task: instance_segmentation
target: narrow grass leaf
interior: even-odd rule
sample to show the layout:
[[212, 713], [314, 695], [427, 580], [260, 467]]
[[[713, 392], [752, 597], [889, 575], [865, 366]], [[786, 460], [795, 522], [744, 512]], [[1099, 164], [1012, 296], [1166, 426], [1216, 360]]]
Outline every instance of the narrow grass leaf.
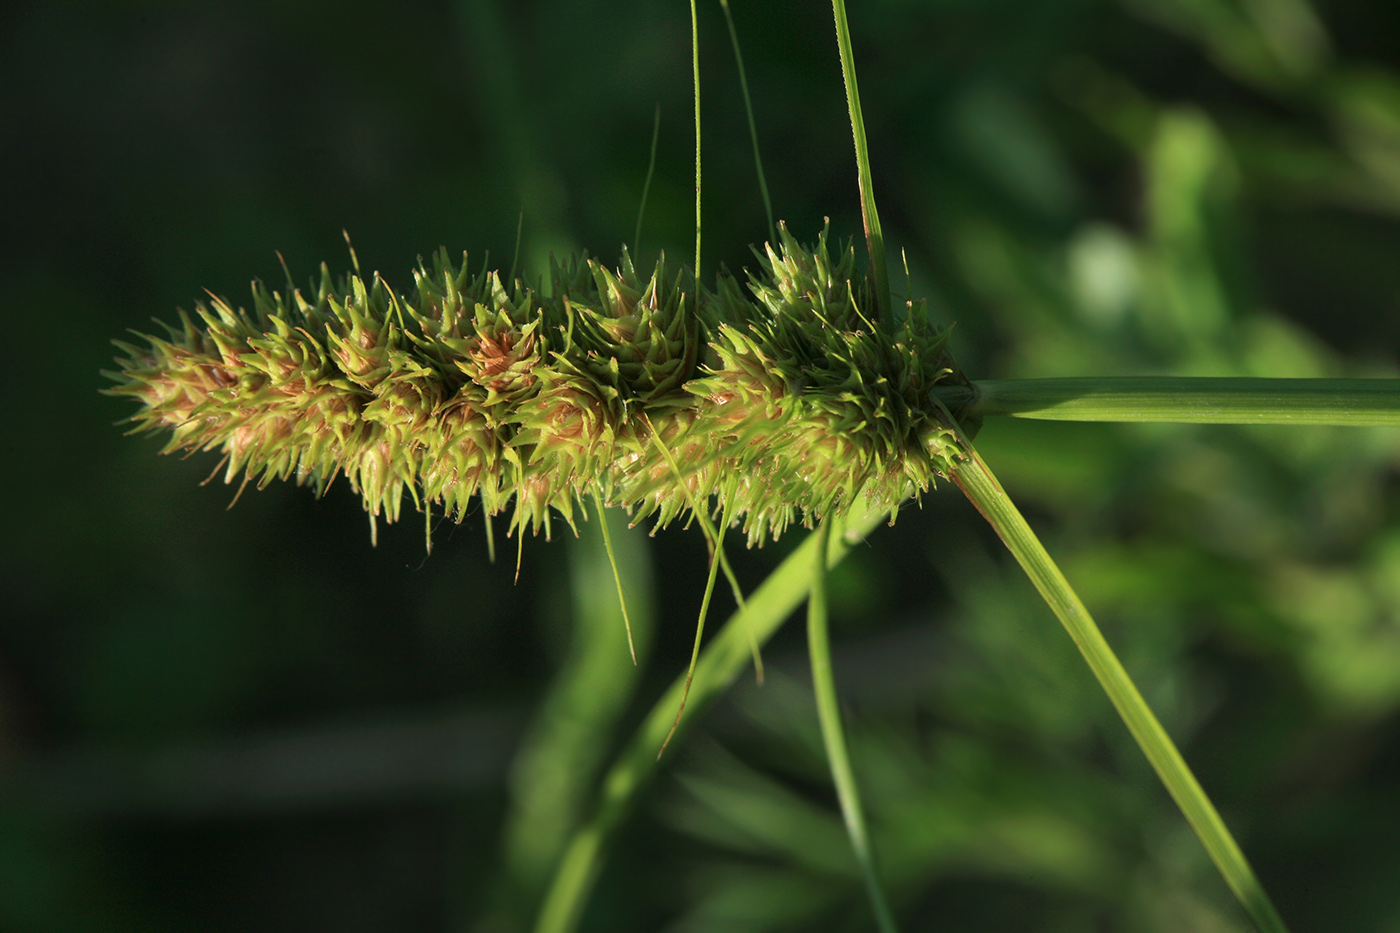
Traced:
[[841, 718], [831, 656], [825, 579], [827, 571], [825, 555], [830, 526], [829, 520], [823, 520], [815, 533], [820, 545], [813, 557], [807, 619], [809, 653], [817, 711], [825, 749], [848, 837], [882, 933], [893, 933], [897, 929], [878, 877], [873, 851]]
[[[692, 54], [694, 99], [695, 147], [695, 212], [696, 238], [694, 268], [694, 276], [697, 283], [701, 280], [701, 181], [702, 180], [700, 86], [698, 40], [698, 17], [696, 0], [691, 0]], [[699, 294], [697, 289], [696, 300], [698, 305]]]
[[870, 260], [870, 270], [877, 308], [877, 316], [888, 322], [893, 321], [883, 235], [873, 193], [873, 182], [864, 123], [860, 102], [852, 47], [844, 0], [833, 0], [833, 6], [840, 57], [845, 85], [858, 169], [858, 178], [864, 224]]
[[1287, 930], [1243, 853], [1195, 777], [1108, 644], [1091, 615], [970, 442], [963, 441], [967, 458], [958, 466], [952, 478], [996, 531], [1071, 637], [1121, 717], [1246, 912], [1262, 933], [1282, 933]]
[[1367, 426], [1400, 426], [1400, 379], [1259, 378], [1237, 377], [1078, 377], [1070, 378], [977, 381], [972, 394], [961, 388], [949, 390], [944, 403], [956, 410], [963, 404], [968, 418], [1002, 415], [1042, 420]]

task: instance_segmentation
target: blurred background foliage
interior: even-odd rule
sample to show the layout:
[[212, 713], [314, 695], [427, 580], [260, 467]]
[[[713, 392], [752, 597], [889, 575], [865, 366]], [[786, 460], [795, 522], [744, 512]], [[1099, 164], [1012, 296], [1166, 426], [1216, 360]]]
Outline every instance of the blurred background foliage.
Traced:
[[[634, 230], [657, 106], [660, 148], [638, 252], [690, 260], [693, 186], [685, 4], [407, 0], [397, 3], [17, 2], [0, 9], [9, 421], [0, 654], [0, 930], [504, 931], [525, 928], [563, 838], [589, 804], [599, 768], [686, 660], [706, 562], [698, 533], [616, 529], [643, 652], [633, 669], [595, 532], [527, 540], [518, 584], [509, 557], [488, 564], [481, 518], [438, 527], [427, 558], [420, 523], [381, 528], [377, 550], [351, 495], [277, 486], [242, 496], [205, 479], [216, 456], [157, 459], [158, 440], [120, 436], [126, 404], [97, 394], [116, 338], [211, 292], [243, 300], [250, 277], [283, 282], [276, 249], [303, 286], [323, 262], [346, 269], [345, 228], [365, 265], [406, 289], [414, 259], [442, 245], [508, 269], [520, 218], [522, 268], [583, 246], [610, 261]], [[1395, 376], [1400, 332], [1400, 6], [1368, 0], [859, 0], [850, 8], [877, 187], [901, 292], [929, 295], [971, 377], [1131, 374]], [[1240, 839], [1294, 930], [1400, 931], [1400, 434], [1392, 430], [1083, 425], [992, 421], [978, 443], [1085, 598]], [[1057, 625], [956, 491], [941, 489], [876, 533], [834, 575], [836, 666], [885, 873], [908, 930], [1241, 931], [1243, 917]], [[860, 930], [872, 925], [834, 806], [808, 688], [800, 625], [771, 644], [767, 686], [746, 681], [684, 734], [618, 839], [585, 920], [587, 930]], [[734, 1], [776, 211], [801, 238], [860, 232], [854, 166], [828, 6]], [[743, 268], [766, 234], [731, 52], [718, 5], [701, 1], [707, 267]], [[792, 547], [793, 537], [734, 558], [750, 588]]]

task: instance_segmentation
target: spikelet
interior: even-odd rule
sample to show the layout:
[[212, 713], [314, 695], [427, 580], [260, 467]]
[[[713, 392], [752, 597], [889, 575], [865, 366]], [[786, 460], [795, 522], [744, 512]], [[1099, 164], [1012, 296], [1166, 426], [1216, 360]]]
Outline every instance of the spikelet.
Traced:
[[161, 337], [143, 335], [145, 348], [124, 343], [112, 393], [138, 401], [133, 431], [170, 430], [166, 451], [220, 449], [227, 463], [224, 480], [312, 482], [320, 492], [342, 473], [371, 515], [397, 520], [405, 493], [420, 507], [435, 503], [460, 522], [476, 497], [488, 516], [512, 509], [511, 531], [548, 529], [552, 513], [573, 524], [576, 510], [595, 498], [663, 526], [701, 506], [741, 522], [751, 544], [849, 508], [860, 496], [894, 516], [905, 496], [922, 491], [952, 466], [953, 437], [929, 391], [936, 383], [965, 383], [917, 301], [896, 324], [874, 319], [872, 298], [849, 244], [833, 258], [824, 230], [814, 248], [802, 247], [780, 225], [780, 244], [766, 246], [745, 288], [723, 271], [710, 292], [683, 270], [670, 276], [663, 259], [644, 282], [625, 249], [615, 271], [584, 255], [551, 269], [549, 294], [487, 271], [474, 275], [441, 251], [415, 271], [415, 291], [398, 295], [379, 276], [332, 279], [324, 266], [312, 297], [292, 288], [278, 293], [254, 283], [252, 312], [214, 298]]

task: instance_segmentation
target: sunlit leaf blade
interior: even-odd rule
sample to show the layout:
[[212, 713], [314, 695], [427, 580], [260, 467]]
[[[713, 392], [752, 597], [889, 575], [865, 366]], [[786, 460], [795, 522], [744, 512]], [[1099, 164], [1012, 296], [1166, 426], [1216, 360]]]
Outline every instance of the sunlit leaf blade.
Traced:
[[1400, 379], [1372, 379], [1208, 377], [1076, 377], [977, 381], [971, 390], [961, 387], [934, 390], [952, 410], [962, 409], [966, 417], [978, 418], [999, 415], [1046, 420], [1234, 424], [1276, 424], [1358, 426], [1400, 426]]
[[1084, 605], [970, 442], [965, 444], [967, 458], [952, 477], [996, 531], [1066, 629], [1136, 741], [1195, 832], [1225, 880], [1260, 931], [1276, 933], [1287, 930], [1235, 840], [1175, 746], [1135, 686]]

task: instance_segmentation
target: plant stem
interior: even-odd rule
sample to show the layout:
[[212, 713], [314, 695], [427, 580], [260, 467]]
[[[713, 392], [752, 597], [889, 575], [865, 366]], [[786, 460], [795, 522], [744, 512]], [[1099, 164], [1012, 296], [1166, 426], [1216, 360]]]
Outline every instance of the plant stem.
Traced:
[[952, 477], [998, 534], [1068, 632], [1121, 717], [1228, 884], [1259, 930], [1269, 933], [1282, 933], [1286, 928], [1222, 819], [1099, 630], [1094, 620], [970, 442], [962, 442], [967, 459], [960, 463]]
[[849, 28], [844, 0], [832, 0], [839, 50], [858, 167], [858, 180], [867, 245], [870, 258], [870, 273], [875, 294], [877, 317], [888, 322], [893, 320], [882, 229], [875, 203], [867, 141], [861, 108]]
[[947, 407], [965, 419], [997, 415], [1050, 420], [1087, 421], [1384, 426], [1400, 426], [1400, 379], [1285, 379], [1230, 377], [1089, 377], [1071, 378], [978, 381], [971, 393], [964, 387], [937, 388], [934, 392]]
[[[599, 871], [607, 841], [657, 769], [656, 751], [669, 731], [685, 685], [683, 676], [658, 700], [601, 781], [596, 812], [574, 832], [562, 856], [537, 920], [536, 933], [565, 933], [576, 928]], [[742, 673], [750, 659], [748, 625], [759, 642], [765, 643], [808, 595], [812, 565], [821, 543], [815, 534], [808, 536], [747, 600], [746, 609], [734, 613], [701, 653], [694, 674], [687, 703], [690, 713], [680, 725], [685, 728]], [[861, 540], [888, 516], [886, 511], [864, 509], [864, 502], [857, 502], [843, 522], [834, 522], [826, 552], [828, 567], [835, 565]]]
[[893, 933], [897, 928], [880, 884], [863, 809], [842, 723], [831, 657], [825, 582], [826, 570], [825, 552], [829, 531], [829, 520], [823, 520], [816, 532], [819, 543], [813, 562], [808, 609], [808, 640], [814, 692], [822, 736], [847, 834], [875, 913], [878, 927], [884, 933]]
[[694, 267], [697, 307], [701, 277], [701, 124], [698, 40], [698, 14], [695, 0], [691, 0], [692, 50], [695, 138], [695, 213], [696, 235]]

